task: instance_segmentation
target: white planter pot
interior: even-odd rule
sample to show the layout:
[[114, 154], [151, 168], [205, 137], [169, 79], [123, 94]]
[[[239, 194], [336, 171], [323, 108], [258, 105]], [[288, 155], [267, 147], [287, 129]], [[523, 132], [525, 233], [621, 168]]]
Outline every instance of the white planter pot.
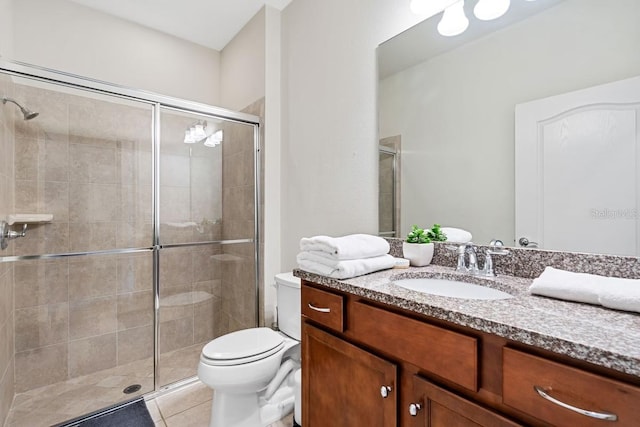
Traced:
[[403, 242], [403, 254], [404, 258], [409, 259], [412, 266], [424, 266], [430, 264], [433, 257], [434, 251], [434, 244], [432, 243], [425, 244], [411, 243]]

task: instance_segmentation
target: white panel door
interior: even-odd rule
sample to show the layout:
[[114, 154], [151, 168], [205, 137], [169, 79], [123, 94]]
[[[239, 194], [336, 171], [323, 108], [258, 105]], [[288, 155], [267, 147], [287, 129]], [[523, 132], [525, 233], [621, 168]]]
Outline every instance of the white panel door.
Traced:
[[640, 76], [608, 84], [517, 105], [515, 111], [516, 243], [523, 237], [543, 248], [570, 251], [607, 253], [622, 255], [640, 255], [640, 230], [638, 218], [638, 206], [640, 198], [637, 170], [640, 163]]

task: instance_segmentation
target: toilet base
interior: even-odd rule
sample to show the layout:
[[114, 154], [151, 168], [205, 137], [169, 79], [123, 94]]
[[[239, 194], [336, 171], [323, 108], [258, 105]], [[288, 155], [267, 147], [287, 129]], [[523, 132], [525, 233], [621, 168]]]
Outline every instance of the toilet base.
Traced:
[[263, 398], [261, 393], [246, 394], [214, 393], [211, 412], [211, 419], [209, 427], [266, 427], [283, 418], [294, 410], [294, 386], [286, 381], [268, 401]]

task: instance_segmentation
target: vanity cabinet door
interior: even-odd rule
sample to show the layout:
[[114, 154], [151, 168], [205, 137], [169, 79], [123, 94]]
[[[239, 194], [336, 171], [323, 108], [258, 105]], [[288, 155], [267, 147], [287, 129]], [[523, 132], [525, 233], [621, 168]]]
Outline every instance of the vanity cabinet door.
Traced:
[[302, 346], [302, 370], [303, 380], [302, 426], [307, 427], [352, 427], [356, 426], [377, 427], [395, 427], [397, 423], [397, 389], [398, 382], [396, 365], [346, 342], [303, 321]]
[[440, 387], [418, 376], [413, 376], [413, 395], [414, 400], [410, 407], [406, 409], [416, 420], [411, 426], [432, 427], [514, 427], [523, 425], [508, 419], [492, 411]]

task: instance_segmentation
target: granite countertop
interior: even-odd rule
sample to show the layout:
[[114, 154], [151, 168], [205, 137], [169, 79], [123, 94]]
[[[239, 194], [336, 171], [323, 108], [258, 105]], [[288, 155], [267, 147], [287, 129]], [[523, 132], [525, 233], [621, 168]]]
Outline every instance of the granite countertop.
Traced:
[[[508, 276], [499, 276], [495, 278], [484, 278], [456, 272], [453, 268], [434, 265], [423, 267], [413, 267], [406, 269], [392, 269], [344, 280], [333, 279], [297, 269], [293, 273], [297, 277], [335, 289], [477, 330], [493, 334], [521, 343], [537, 347], [631, 375], [640, 376], [640, 315], [574, 302], [567, 302], [528, 294], [528, 288], [533, 279]], [[444, 297], [411, 291], [393, 284], [394, 280], [421, 277], [445, 278], [480, 284], [510, 293], [514, 298], [499, 300], [473, 300]]]

